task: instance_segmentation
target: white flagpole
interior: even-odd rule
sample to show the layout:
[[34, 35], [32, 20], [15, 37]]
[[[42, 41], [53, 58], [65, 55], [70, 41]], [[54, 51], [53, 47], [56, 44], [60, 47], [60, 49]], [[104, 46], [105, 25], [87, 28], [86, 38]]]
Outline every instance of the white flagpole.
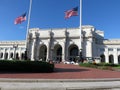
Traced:
[[26, 44], [25, 42], [26, 50], [26, 59], [27, 57], [28, 52], [27, 49], [27, 36], [29, 32], [30, 21], [31, 11], [32, 4], [32, 0], [30, 0], [29, 8], [28, 19], [27, 27], [26, 36]]
[[80, 0], [80, 6], [79, 11], [80, 13], [80, 17], [79, 20], [80, 18], [79, 25], [80, 23], [79, 27], [80, 39], [80, 46], [79, 49], [81, 54], [82, 52], [82, 0]]
[[[29, 26], [30, 26], [31, 7], [32, 7], [32, 0], [30, 0], [30, 5], [29, 4], [28, 23], [27, 24], [26, 40], [27, 40], [27, 36], [29, 31]], [[26, 42], [28, 42], [26, 41]], [[26, 44], [28, 44], [26, 43]]]

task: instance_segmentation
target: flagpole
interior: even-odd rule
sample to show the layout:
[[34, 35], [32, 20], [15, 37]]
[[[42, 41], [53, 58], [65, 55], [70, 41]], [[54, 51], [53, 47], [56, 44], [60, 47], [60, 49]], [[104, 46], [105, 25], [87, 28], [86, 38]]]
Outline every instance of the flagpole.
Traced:
[[[27, 36], [29, 31], [29, 26], [30, 26], [31, 7], [32, 7], [32, 0], [30, 0], [30, 5], [29, 4], [28, 23], [27, 24], [26, 40], [27, 40]], [[28, 42], [26, 41], [26, 42]], [[28, 44], [26, 43], [26, 44]]]
[[32, 4], [32, 0], [30, 0], [29, 8], [28, 19], [27, 27], [26, 36], [26, 44], [25, 42], [26, 50], [26, 60], [27, 58], [27, 53], [28, 55], [27, 46], [27, 36], [29, 32], [30, 21], [31, 11]]
[[79, 46], [80, 54], [80, 59], [82, 56], [82, 0], [80, 0], [80, 10], [79, 8], [80, 12], [79, 10], [80, 14], [79, 23], [79, 27], [80, 39], [80, 48]]

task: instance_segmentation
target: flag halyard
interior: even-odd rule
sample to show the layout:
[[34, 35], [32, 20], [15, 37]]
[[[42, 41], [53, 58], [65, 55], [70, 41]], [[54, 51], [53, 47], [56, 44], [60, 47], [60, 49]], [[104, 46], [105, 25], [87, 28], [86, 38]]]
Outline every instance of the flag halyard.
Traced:
[[26, 13], [23, 14], [15, 19], [14, 24], [20, 24], [24, 21], [26, 21]]
[[74, 7], [76, 8], [73, 8], [69, 10], [65, 11], [65, 19], [67, 19], [73, 16], [78, 16], [78, 7]]

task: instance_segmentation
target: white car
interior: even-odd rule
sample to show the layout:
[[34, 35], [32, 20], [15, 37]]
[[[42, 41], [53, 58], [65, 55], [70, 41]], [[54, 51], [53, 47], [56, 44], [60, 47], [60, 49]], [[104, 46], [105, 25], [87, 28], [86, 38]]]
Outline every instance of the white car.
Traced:
[[75, 64], [75, 62], [73, 61], [64, 61], [64, 64]]
[[69, 62], [72, 64], [75, 64], [75, 62], [73, 61]]
[[69, 61], [65, 61], [62, 63], [67, 64], [71, 64], [71, 62]]

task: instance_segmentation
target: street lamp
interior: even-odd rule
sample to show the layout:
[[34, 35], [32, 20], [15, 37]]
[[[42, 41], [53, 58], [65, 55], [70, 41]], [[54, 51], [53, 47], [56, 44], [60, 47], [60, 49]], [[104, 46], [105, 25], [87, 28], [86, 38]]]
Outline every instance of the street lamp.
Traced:
[[16, 45], [13, 45], [14, 51], [14, 59], [16, 59], [16, 50], [18, 46], [18, 44], [14, 44]]
[[54, 48], [52, 46], [51, 49], [51, 58], [53, 62], [53, 52]]
[[84, 62], [81, 60], [83, 59], [82, 54], [82, 49], [80, 49], [80, 61]]

